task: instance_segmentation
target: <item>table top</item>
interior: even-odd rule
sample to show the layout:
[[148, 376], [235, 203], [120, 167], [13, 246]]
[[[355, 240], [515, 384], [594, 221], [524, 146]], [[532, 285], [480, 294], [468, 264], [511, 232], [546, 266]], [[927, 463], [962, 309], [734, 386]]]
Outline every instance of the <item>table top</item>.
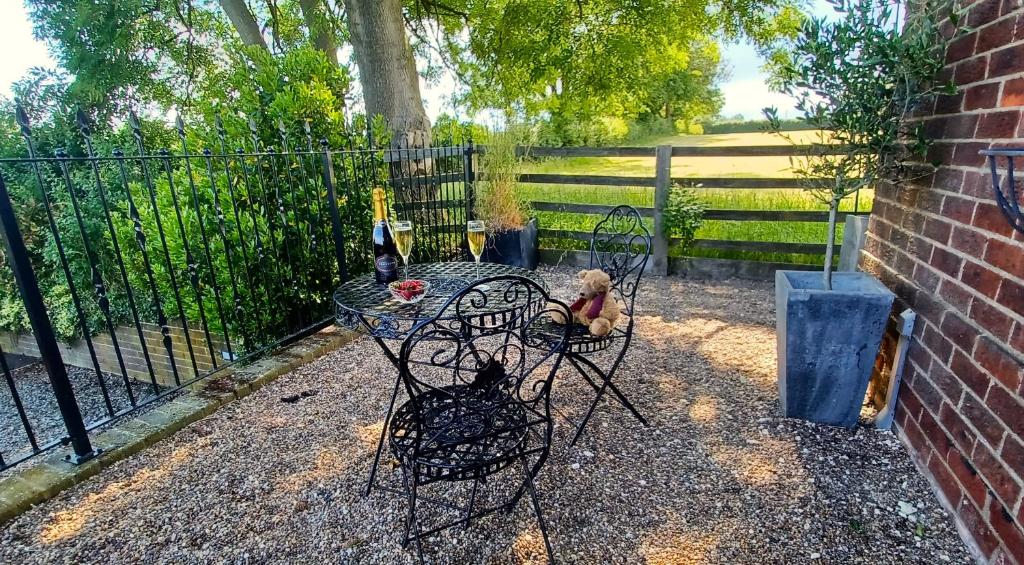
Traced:
[[[376, 283], [372, 272], [357, 277], [342, 284], [334, 293], [336, 321], [339, 325], [353, 329], [360, 329], [376, 337], [395, 339], [401, 339], [420, 321], [435, 317], [443, 305], [455, 294], [477, 280], [477, 264], [469, 262], [411, 264], [409, 268], [409, 278], [424, 280], [430, 283], [430, 288], [426, 296], [417, 304], [404, 304], [394, 299], [386, 285]], [[493, 263], [479, 263], [479, 278], [507, 275], [518, 275], [531, 279], [547, 290], [546, 282], [536, 272], [521, 268]], [[496, 299], [493, 304], [508, 304]]]

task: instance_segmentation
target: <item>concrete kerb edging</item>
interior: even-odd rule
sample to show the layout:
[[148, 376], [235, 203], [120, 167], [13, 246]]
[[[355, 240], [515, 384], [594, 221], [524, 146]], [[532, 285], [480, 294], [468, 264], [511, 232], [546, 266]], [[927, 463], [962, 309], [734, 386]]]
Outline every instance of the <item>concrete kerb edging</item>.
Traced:
[[0, 525], [32, 507], [55, 496], [65, 489], [89, 478], [118, 461], [122, 460], [167, 437], [189, 425], [210, 415], [223, 405], [241, 399], [285, 374], [352, 341], [359, 334], [331, 326], [232, 373], [217, 377], [213, 381], [230, 384], [215, 392], [206, 388], [210, 383], [204, 380], [178, 398], [133, 418], [123, 421], [93, 437], [93, 446], [103, 450], [100, 456], [80, 465], [75, 465], [64, 460], [70, 448], [61, 448], [42, 456], [41, 460], [14, 473], [0, 481]]

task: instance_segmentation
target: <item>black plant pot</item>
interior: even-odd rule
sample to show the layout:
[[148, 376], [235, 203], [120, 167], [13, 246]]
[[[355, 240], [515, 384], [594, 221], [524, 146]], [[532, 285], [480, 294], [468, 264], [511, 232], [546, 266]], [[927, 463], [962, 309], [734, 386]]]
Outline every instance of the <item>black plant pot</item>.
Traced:
[[538, 226], [537, 218], [531, 218], [522, 229], [499, 232], [489, 235], [482, 258], [483, 261], [502, 264], [524, 268], [532, 270], [537, 267], [539, 255]]

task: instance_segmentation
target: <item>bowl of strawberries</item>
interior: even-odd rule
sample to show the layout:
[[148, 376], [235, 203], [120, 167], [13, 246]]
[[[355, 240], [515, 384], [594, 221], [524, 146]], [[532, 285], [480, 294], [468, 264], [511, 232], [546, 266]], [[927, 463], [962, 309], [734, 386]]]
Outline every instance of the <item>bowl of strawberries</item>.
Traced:
[[429, 282], [422, 280], [410, 279], [408, 280], [391, 282], [388, 286], [390, 293], [394, 299], [404, 304], [415, 304], [422, 300], [430, 288]]

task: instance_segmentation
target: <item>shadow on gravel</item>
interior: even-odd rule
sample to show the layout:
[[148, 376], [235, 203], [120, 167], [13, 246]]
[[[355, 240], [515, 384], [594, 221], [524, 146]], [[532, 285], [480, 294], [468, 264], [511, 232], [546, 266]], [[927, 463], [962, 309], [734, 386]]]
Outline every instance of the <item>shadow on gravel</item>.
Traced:
[[[893, 434], [864, 429], [838, 430], [778, 418], [775, 380], [773, 296], [769, 285], [714, 283], [655, 277], [641, 286], [636, 339], [615, 381], [652, 423], [646, 428], [614, 402], [601, 405], [577, 447], [568, 448], [573, 429], [562, 417], [578, 420], [592, 398], [590, 386], [567, 370], [558, 375], [552, 400], [559, 413], [551, 457], [539, 476], [538, 487], [558, 561], [565, 563], [929, 563], [969, 559], [954, 529]], [[407, 508], [403, 497], [383, 491], [361, 496], [394, 376], [372, 340], [362, 339], [305, 366], [0, 527], [0, 562], [72, 562], [414, 563], [414, 553], [399, 546]], [[429, 563], [544, 563], [544, 550], [531, 508], [523, 502], [512, 514], [494, 514], [463, 529], [446, 530], [424, 544]], [[572, 290], [575, 278], [569, 270], [544, 270], [550, 287]], [[498, 476], [478, 495], [499, 500], [509, 487]], [[320, 393], [293, 404], [281, 403], [280, 398], [314, 388]], [[381, 480], [395, 485], [399, 474], [385, 462]], [[462, 486], [444, 493], [456, 501], [468, 496]], [[916, 509], [908, 519], [899, 513], [901, 501]]]
[[[162, 388], [154, 388], [152, 384], [131, 380], [126, 383], [122, 377], [104, 373], [98, 375], [95, 371], [68, 365], [67, 369], [74, 393], [86, 425], [93, 424], [131, 407], [131, 397], [139, 404], [157, 394]], [[14, 387], [38, 445], [42, 445], [59, 440], [67, 434], [47, 372], [38, 359], [26, 358], [30, 360], [11, 372]], [[6, 460], [12, 461], [30, 453], [32, 448], [22, 418], [17, 409], [11, 388], [5, 380], [0, 380], [0, 451]]]

